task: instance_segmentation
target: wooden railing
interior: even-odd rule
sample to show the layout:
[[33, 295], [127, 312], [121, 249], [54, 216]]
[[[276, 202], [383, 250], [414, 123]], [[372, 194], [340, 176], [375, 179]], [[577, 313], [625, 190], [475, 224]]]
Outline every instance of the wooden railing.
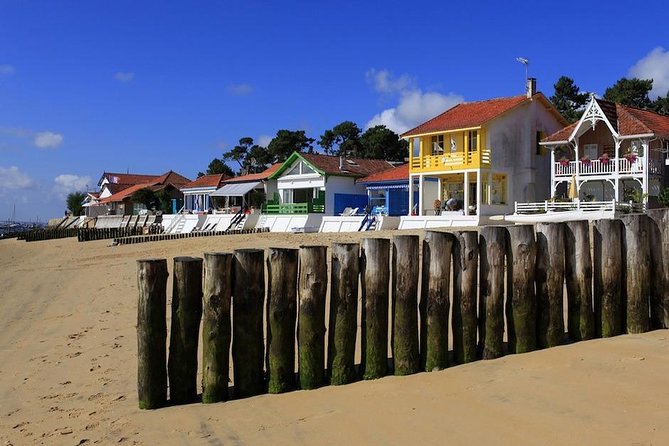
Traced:
[[[607, 161], [599, 160], [592, 160], [588, 162], [578, 161], [570, 161], [566, 162], [562, 161], [555, 162], [554, 167], [555, 177], [569, 177], [573, 175], [588, 176], [602, 175], [604, 176], [615, 173], [616, 169], [616, 163], [618, 163], [619, 173], [624, 175], [637, 174], [642, 174], [644, 167], [644, 157], [639, 157], [632, 162], [626, 158], [611, 158]], [[662, 164], [656, 160], [651, 160], [649, 173], [661, 173]]]
[[616, 202], [615, 200], [605, 201], [587, 201], [573, 200], [575, 201], [563, 202], [544, 201], [542, 202], [515, 202], [515, 214], [532, 214], [552, 212], [575, 211], [587, 211], [613, 212], [618, 211], [626, 213], [637, 212], [645, 212], [645, 206], [643, 203], [621, 202]]
[[489, 167], [491, 162], [490, 150], [484, 150], [472, 152], [461, 152], [447, 153], [436, 155], [426, 155], [422, 157], [413, 157], [411, 160], [411, 171], [418, 171], [458, 170], [463, 169], [485, 167]]

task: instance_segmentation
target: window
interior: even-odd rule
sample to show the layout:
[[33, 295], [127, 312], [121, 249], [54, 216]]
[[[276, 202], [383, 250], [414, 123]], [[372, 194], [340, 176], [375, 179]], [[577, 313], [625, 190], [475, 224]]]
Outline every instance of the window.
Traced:
[[478, 150], [478, 130], [468, 131], [468, 149], [471, 153]]
[[583, 155], [591, 160], [596, 160], [598, 157], [598, 145], [596, 144], [584, 144], [583, 149]]
[[435, 155], [440, 155], [444, 153], [444, 135], [438, 135], [432, 137], [432, 154]]

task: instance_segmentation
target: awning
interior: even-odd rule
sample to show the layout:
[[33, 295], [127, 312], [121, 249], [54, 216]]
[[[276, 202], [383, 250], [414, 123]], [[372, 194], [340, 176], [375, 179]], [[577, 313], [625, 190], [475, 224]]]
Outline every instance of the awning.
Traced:
[[378, 185], [366, 186], [367, 191], [368, 190], [374, 190], [393, 189], [404, 189], [408, 190], [409, 186], [407, 182], [406, 184], [396, 184]]
[[248, 183], [227, 184], [210, 194], [210, 196], [243, 196], [260, 184], [262, 182], [251, 182]]

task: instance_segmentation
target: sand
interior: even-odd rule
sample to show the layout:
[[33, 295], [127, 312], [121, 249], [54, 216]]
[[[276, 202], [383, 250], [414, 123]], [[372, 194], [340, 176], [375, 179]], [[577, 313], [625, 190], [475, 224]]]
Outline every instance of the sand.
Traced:
[[359, 235], [289, 234], [263, 234], [194, 239], [125, 246], [109, 247], [109, 241], [78, 243], [73, 239], [28, 243], [11, 240], [0, 240], [0, 445], [53, 444], [211, 444], [511, 444], [621, 444], [648, 445], [669, 443], [669, 330], [578, 343], [542, 351], [479, 362], [435, 372], [278, 395], [266, 395], [211, 405], [194, 404], [151, 411], [139, 411], [136, 398], [136, 258], [170, 257], [245, 247], [290, 246], [348, 240]]

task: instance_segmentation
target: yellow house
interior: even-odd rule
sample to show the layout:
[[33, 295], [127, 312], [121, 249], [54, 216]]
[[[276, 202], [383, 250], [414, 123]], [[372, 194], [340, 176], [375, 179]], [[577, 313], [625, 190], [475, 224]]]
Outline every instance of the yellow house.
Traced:
[[567, 123], [544, 95], [535, 91], [536, 80], [528, 79], [527, 93], [523, 95], [460, 104], [404, 133], [402, 137], [409, 142], [410, 168], [410, 183], [418, 179], [418, 203], [414, 202], [412, 193], [410, 205], [411, 216], [403, 217], [400, 229], [427, 227], [480, 225], [487, 222], [490, 216], [513, 213], [513, 203], [547, 196], [550, 190], [550, 153], [538, 144], [543, 137], [563, 128]]

